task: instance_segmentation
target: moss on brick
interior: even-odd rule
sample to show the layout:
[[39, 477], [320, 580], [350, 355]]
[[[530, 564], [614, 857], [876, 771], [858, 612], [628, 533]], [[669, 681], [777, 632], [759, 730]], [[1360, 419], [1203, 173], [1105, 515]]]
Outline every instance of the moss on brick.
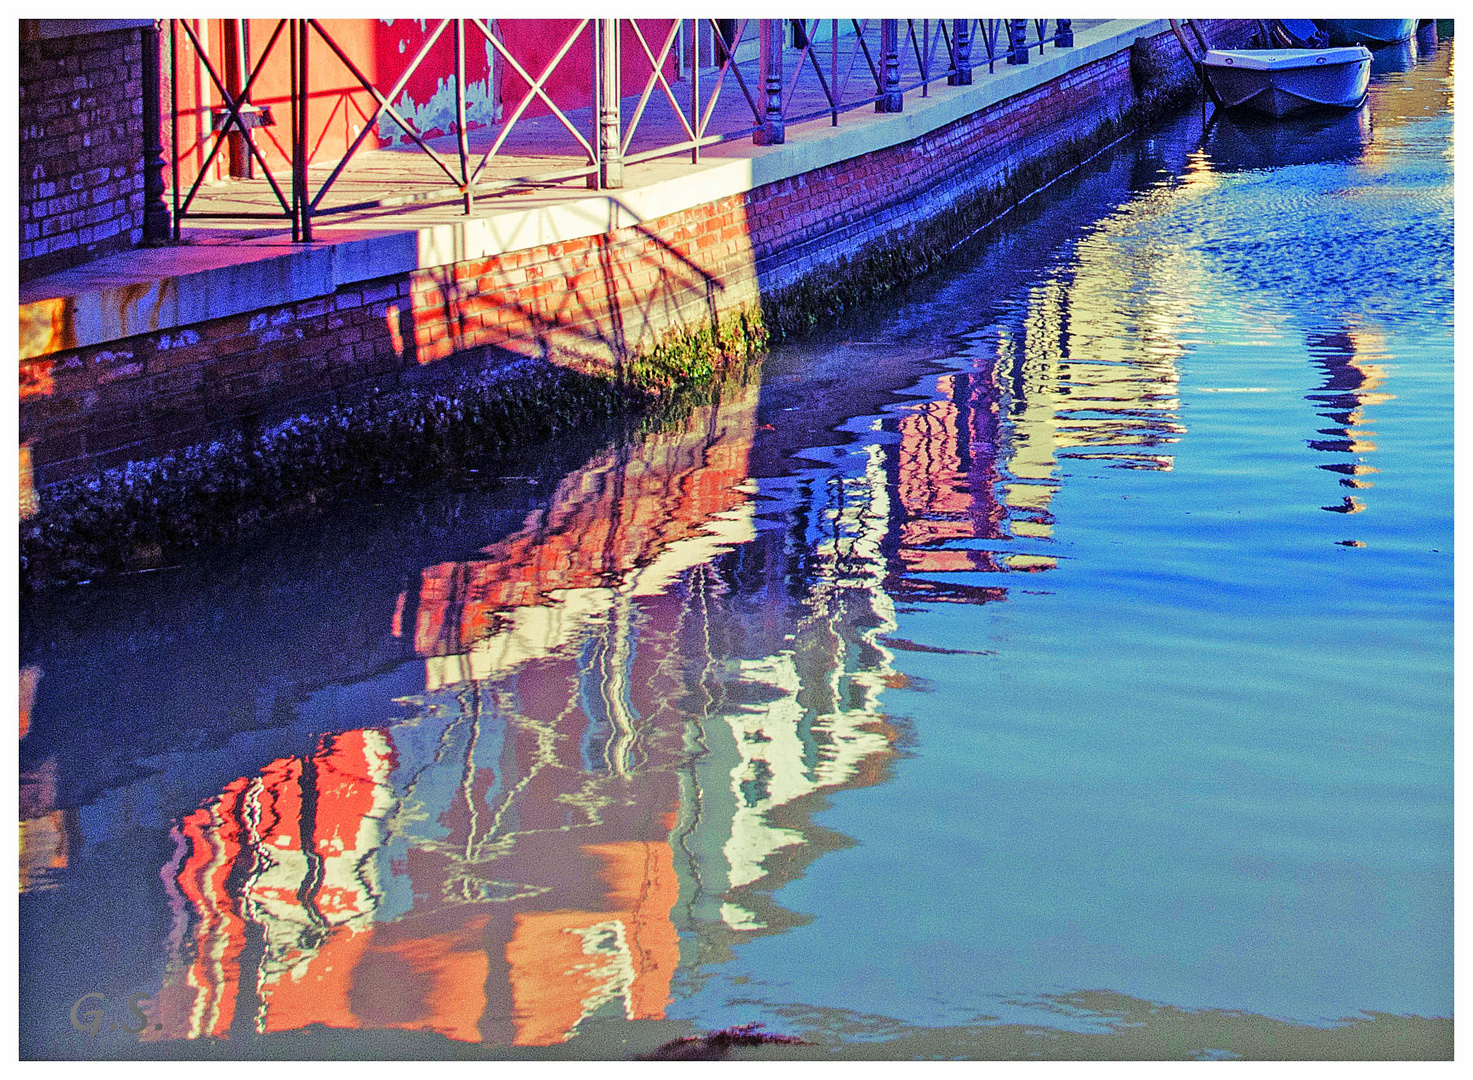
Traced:
[[20, 524], [20, 578], [22, 591], [37, 592], [122, 572], [158, 567], [201, 545], [237, 538], [279, 517], [340, 495], [397, 481], [429, 478], [474, 465], [482, 466], [561, 434], [604, 431], [610, 438], [668, 425], [711, 396], [720, 373], [746, 377], [743, 362], [766, 342], [759, 321], [748, 313], [727, 318], [716, 330], [674, 335], [609, 378], [589, 375], [530, 359], [431, 389], [403, 389], [357, 404], [304, 414], [252, 434], [243, 434], [45, 488], [35, 516]]
[[998, 184], [970, 191], [933, 216], [804, 276], [799, 282], [763, 298], [760, 306], [762, 321], [772, 338], [792, 337], [827, 322], [950, 262], [964, 246], [988, 234], [1015, 208], [1134, 130], [1142, 121], [1145, 110], [1139, 106], [1118, 117], [1105, 117], [1092, 131], [1061, 142], [1006, 175]]

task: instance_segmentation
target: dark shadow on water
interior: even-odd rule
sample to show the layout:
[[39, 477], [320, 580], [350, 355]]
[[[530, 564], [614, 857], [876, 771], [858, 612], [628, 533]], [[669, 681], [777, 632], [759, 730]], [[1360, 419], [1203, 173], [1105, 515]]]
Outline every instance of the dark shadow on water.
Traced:
[[1277, 120], [1225, 113], [1215, 118], [1206, 136], [1205, 147], [1209, 160], [1216, 171], [1225, 172], [1253, 169], [1268, 169], [1299, 165], [1358, 159], [1372, 140], [1372, 117], [1370, 108], [1363, 105], [1355, 110], [1314, 114]]

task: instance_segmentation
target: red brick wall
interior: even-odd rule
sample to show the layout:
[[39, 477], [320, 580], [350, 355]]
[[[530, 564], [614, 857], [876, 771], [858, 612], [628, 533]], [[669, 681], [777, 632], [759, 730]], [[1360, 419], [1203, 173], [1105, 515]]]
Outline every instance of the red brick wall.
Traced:
[[354, 285], [328, 297], [109, 344], [59, 353], [22, 364], [21, 440], [30, 444], [38, 485], [219, 436], [245, 417], [257, 420], [394, 384], [402, 372], [477, 346], [496, 346], [589, 370], [608, 369], [616, 356], [631, 355], [674, 326], [692, 329], [799, 281], [806, 274], [929, 219], [965, 193], [997, 185], [1041, 150], [1126, 112], [1134, 99], [1127, 49], [1066, 77], [946, 126], [911, 142], [619, 231]]
[[143, 195], [142, 142], [141, 44], [137, 29], [120, 29], [19, 43], [19, 252], [21, 281], [61, 269], [131, 246], [141, 239]]

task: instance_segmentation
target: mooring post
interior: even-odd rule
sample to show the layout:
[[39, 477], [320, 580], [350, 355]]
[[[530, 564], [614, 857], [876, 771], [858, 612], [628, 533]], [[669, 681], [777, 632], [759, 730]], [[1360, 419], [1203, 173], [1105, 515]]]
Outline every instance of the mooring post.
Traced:
[[759, 23], [759, 78], [763, 113], [761, 123], [752, 136], [756, 145], [779, 145], [785, 141], [785, 130], [782, 112], [782, 87], [783, 77], [782, 56], [785, 32], [785, 20], [763, 18]]
[[1029, 51], [1027, 43], [1027, 19], [1009, 19], [1008, 24], [1009, 41], [1010, 47], [1007, 63], [1011, 65], [1016, 64], [1027, 64], [1029, 60]]
[[881, 19], [880, 24], [880, 70], [881, 84], [874, 111], [884, 113], [898, 113], [903, 111], [903, 94], [899, 87], [899, 42], [898, 19]]
[[160, 23], [155, 20], [140, 30], [142, 55], [141, 89], [142, 97], [143, 204], [142, 238], [144, 245], [154, 246], [168, 242], [171, 229], [169, 210], [164, 200], [165, 187], [163, 174], [165, 167], [161, 134]]
[[598, 19], [597, 23], [599, 84], [598, 119], [599, 185], [603, 188], [622, 188], [622, 151], [621, 144], [619, 19]]
[[954, 86], [972, 85], [971, 51], [972, 43], [972, 19], [953, 19], [953, 42], [954, 58], [953, 71], [948, 77], [948, 84]]
[[1074, 43], [1072, 28], [1072, 19], [1056, 19], [1056, 26], [1055, 43], [1056, 47], [1073, 47]]

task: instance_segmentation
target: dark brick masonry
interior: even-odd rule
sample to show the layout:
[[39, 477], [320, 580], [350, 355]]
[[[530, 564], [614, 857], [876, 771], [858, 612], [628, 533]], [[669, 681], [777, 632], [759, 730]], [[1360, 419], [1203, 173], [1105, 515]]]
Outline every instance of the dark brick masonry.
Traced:
[[27, 33], [27, 20], [22, 20], [19, 71], [19, 272], [22, 282], [136, 245], [141, 239], [143, 200], [142, 144], [141, 41], [138, 29], [118, 29], [46, 39]]

